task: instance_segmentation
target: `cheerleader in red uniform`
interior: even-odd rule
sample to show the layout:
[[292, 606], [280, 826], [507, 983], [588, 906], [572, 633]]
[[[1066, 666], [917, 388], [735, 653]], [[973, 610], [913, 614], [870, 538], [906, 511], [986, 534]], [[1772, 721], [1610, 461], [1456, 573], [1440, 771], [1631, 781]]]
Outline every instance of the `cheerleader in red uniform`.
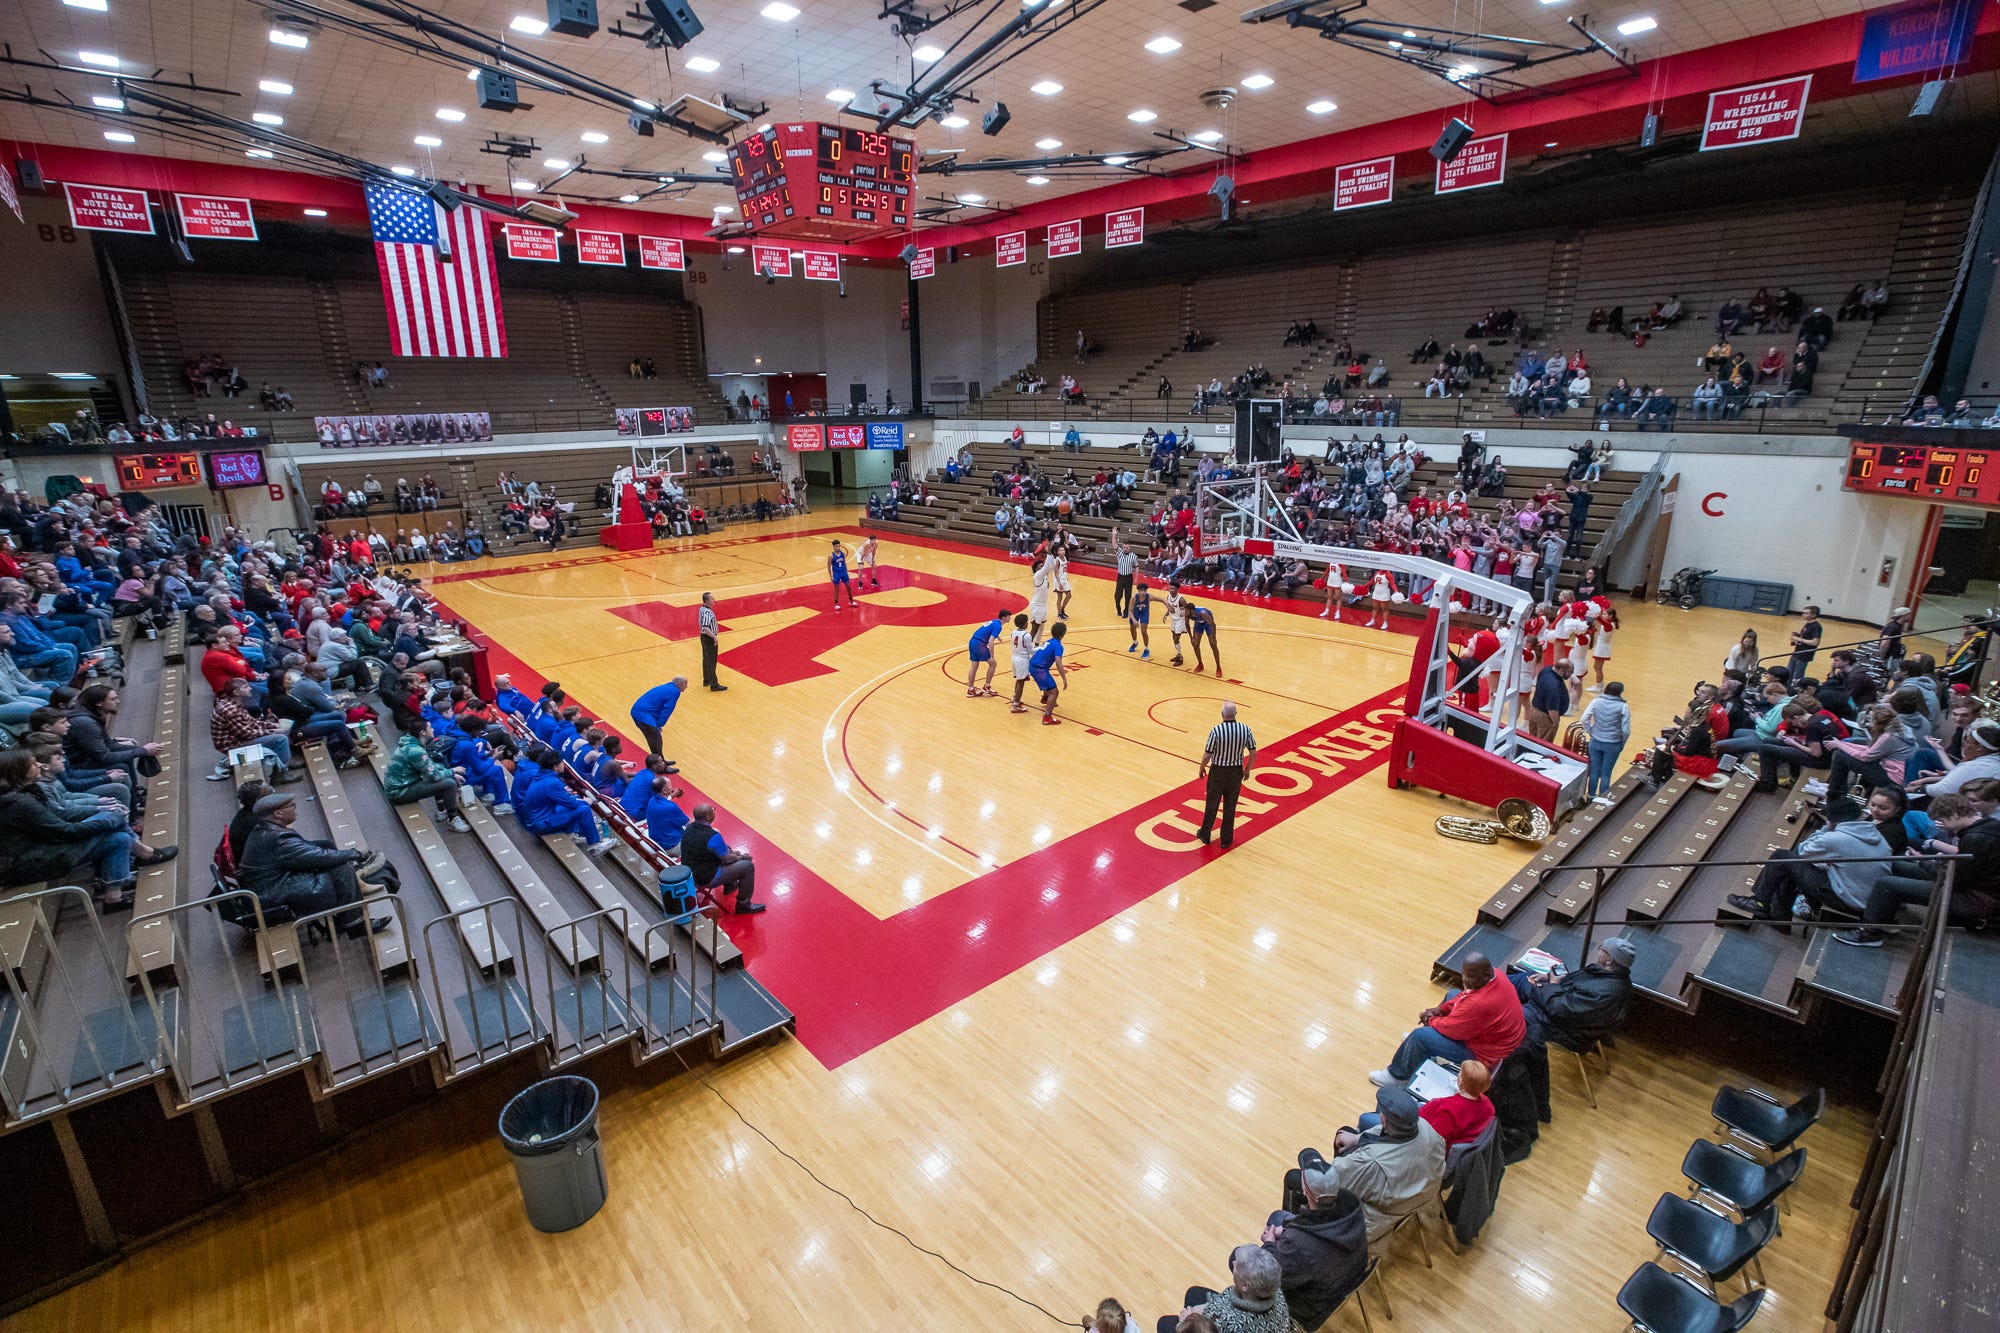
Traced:
[[1618, 617], [1608, 597], [1599, 595], [1590, 599], [1589, 604], [1593, 611], [1593, 632], [1590, 654], [1595, 682], [1589, 687], [1592, 693], [1603, 691], [1605, 666], [1611, 655], [1611, 636], [1619, 627]]
[[1392, 579], [1388, 572], [1377, 570], [1373, 576], [1369, 593], [1372, 605], [1370, 619], [1364, 627], [1385, 629], [1389, 627], [1389, 607], [1393, 599], [1397, 600]]
[[1344, 596], [1353, 594], [1354, 586], [1348, 579], [1344, 566], [1339, 563], [1332, 563], [1327, 566], [1324, 582], [1326, 592], [1325, 605], [1319, 618], [1330, 618], [1336, 621], [1340, 620]]

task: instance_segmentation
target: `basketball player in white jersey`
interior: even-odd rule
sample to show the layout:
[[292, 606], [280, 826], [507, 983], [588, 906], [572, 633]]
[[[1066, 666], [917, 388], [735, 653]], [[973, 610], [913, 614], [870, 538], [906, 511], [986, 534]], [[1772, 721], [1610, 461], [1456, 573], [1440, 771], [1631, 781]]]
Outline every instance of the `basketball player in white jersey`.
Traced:
[[1022, 613], [1014, 616], [1011, 646], [1011, 663], [1014, 680], [1011, 713], [1025, 713], [1029, 710], [1023, 699], [1024, 689], [1031, 674], [1031, 658], [1036, 645], [1034, 636], [1029, 627], [1029, 615]]
[[1051, 557], [1033, 570], [1032, 578], [1033, 587], [1027, 613], [1030, 624], [1031, 637], [1038, 642], [1043, 627], [1049, 621], [1048, 608], [1050, 590], [1049, 567], [1055, 557]]
[[1166, 601], [1167, 624], [1174, 643], [1174, 657], [1170, 660], [1173, 666], [1184, 665], [1181, 649], [1181, 640], [1186, 631], [1186, 606], [1179, 582], [1170, 583]]
[[1056, 601], [1055, 619], [1065, 619], [1071, 594], [1071, 588], [1067, 573], [1067, 553], [1060, 534], [1058, 539], [1052, 543], [1049, 553], [1044, 562], [1043, 570]]
[[873, 588], [879, 588], [880, 584], [877, 566], [878, 539], [872, 532], [859, 547], [857, 561], [860, 573], [857, 583], [865, 579]]

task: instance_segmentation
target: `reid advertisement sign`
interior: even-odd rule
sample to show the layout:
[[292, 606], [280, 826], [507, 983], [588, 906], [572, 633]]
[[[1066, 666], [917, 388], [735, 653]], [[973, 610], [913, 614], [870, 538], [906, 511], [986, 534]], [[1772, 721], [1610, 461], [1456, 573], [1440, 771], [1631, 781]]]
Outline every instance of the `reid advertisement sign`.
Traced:
[[825, 435], [826, 427], [822, 424], [789, 424], [786, 428], [787, 447], [793, 451], [818, 451], [826, 448]]
[[909, 262], [909, 277], [914, 280], [932, 277], [935, 271], [935, 249], [919, 249]]
[[72, 224], [81, 229], [153, 234], [155, 230], [147, 195], [144, 190], [71, 183], [65, 182], [64, 187]]
[[176, 203], [187, 238], [255, 242], [258, 237], [252, 204], [249, 199], [195, 194], [176, 194]]
[[1105, 216], [1104, 244], [1106, 249], [1134, 246], [1143, 243], [1144, 223], [1144, 208], [1139, 208], [1108, 212]]
[[577, 230], [575, 236], [579, 263], [621, 267], [625, 265], [625, 238], [622, 232], [612, 232]]
[[999, 236], [996, 241], [996, 267], [1018, 266], [1026, 263], [1027, 241], [1027, 232], [1022, 231]]
[[839, 282], [840, 278], [840, 258], [838, 252], [804, 251], [802, 255], [802, 273], [806, 280]]
[[642, 235], [637, 238], [640, 264], [641, 268], [677, 271], [685, 271], [684, 245], [681, 240], [673, 238], [652, 237]]
[[559, 234], [555, 229], [521, 222], [508, 222], [503, 225], [508, 259], [540, 262], [560, 262]]
[[1458, 155], [1451, 162], [1437, 162], [1435, 192], [1439, 194], [1500, 185], [1504, 183], [1508, 135], [1502, 134], [1469, 140]]
[[1711, 93], [1700, 148], [1709, 151], [1791, 140], [1799, 137], [1812, 76], [1808, 75]]
[[1083, 225], [1081, 219], [1049, 225], [1046, 236], [1047, 256], [1051, 258], [1075, 256], [1082, 252]]
[[903, 423], [869, 423], [866, 427], [867, 447], [871, 449], [897, 449], [903, 447], [904, 441]]
[[1392, 201], [1394, 190], [1394, 156], [1337, 166], [1335, 171], [1333, 211], [1387, 204]]

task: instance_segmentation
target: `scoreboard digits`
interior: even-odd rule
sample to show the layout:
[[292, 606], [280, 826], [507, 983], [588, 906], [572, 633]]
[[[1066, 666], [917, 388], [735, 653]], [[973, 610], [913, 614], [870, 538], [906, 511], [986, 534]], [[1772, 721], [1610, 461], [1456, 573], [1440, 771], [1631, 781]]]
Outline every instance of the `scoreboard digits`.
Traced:
[[1852, 440], [1844, 486], [1849, 491], [1879, 493], [1975, 507], [2000, 508], [2000, 471], [1995, 471], [1993, 454], [1982, 450], [1902, 444], [1873, 444]]
[[915, 142], [855, 127], [815, 123], [776, 124], [728, 149], [729, 168], [743, 218], [752, 229], [775, 236], [835, 239], [855, 239], [908, 225], [917, 164]]
[[114, 469], [124, 490], [138, 490], [153, 487], [198, 485], [202, 483], [200, 454], [188, 452], [154, 453], [113, 456]]

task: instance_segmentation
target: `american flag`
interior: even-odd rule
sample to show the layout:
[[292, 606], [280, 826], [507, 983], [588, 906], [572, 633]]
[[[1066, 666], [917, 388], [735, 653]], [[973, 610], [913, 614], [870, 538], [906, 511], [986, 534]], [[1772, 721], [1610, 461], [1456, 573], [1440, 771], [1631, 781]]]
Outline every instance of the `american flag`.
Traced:
[[467, 205], [446, 211], [422, 191], [372, 184], [365, 189], [394, 356], [506, 357], [506, 332], [501, 311], [496, 262], [484, 213]]

